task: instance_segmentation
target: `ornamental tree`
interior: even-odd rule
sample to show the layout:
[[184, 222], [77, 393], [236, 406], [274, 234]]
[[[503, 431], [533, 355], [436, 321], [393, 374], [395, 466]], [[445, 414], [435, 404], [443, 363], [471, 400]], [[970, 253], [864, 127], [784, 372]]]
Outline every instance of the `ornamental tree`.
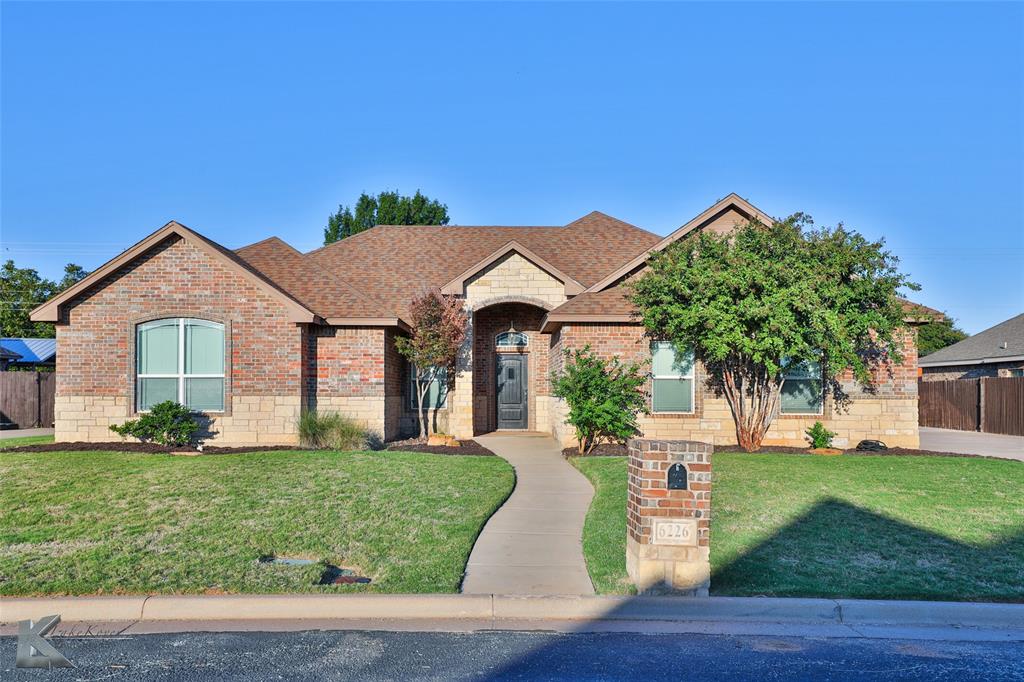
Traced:
[[411, 331], [409, 336], [395, 338], [396, 350], [412, 364], [416, 372], [416, 386], [420, 427], [420, 438], [425, 438], [430, 434], [426, 416], [426, 396], [432, 382], [442, 375], [451, 376], [458, 358], [460, 350], [468, 331], [468, 316], [458, 298], [442, 295], [439, 289], [431, 289], [413, 298], [410, 304]]
[[583, 349], [565, 353], [565, 365], [562, 373], [552, 373], [553, 395], [567, 401], [569, 409], [566, 421], [574, 427], [577, 437], [579, 455], [588, 454], [602, 440], [622, 442], [637, 432], [636, 417], [641, 412], [646, 412], [646, 401], [642, 388], [647, 381], [638, 364], [623, 365], [616, 356], [607, 361], [593, 353], [588, 344]]
[[899, 290], [920, 288], [897, 269], [898, 259], [884, 248], [884, 241], [870, 241], [840, 225], [833, 229], [815, 229], [811, 218], [799, 213], [769, 226], [754, 220], [723, 236], [704, 232], [680, 240], [649, 260], [649, 269], [632, 284], [632, 299], [650, 337], [670, 341], [679, 353], [689, 349], [706, 365], [712, 387], [725, 396], [733, 415], [739, 445], [749, 452], [757, 450], [777, 413], [786, 369], [799, 363], [815, 362], [823, 369], [823, 386], [842, 406], [848, 399], [837, 377], [848, 368], [857, 382], [870, 389], [876, 369], [903, 361], [897, 333], [904, 319]]

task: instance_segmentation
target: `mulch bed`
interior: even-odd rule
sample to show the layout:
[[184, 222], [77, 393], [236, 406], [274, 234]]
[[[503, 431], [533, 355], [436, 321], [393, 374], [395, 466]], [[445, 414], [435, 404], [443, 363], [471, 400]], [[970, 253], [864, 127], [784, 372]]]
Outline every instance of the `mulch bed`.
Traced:
[[[291, 450], [300, 449], [294, 446], [240, 446], [236, 447], [216, 446], [204, 446], [201, 453], [193, 447], [178, 446], [174, 447], [151, 443], [119, 442], [60, 442], [8, 447], [8, 451], [29, 452], [87, 451], [110, 451], [155, 454], [186, 453], [191, 455], [237, 453]], [[0, 449], [4, 448], [0, 442]]]
[[624, 445], [612, 443], [605, 443], [595, 446], [591, 452], [583, 455], [579, 454], [578, 448], [574, 446], [562, 449], [562, 454], [564, 458], [575, 457], [617, 456], [624, 456], [628, 455], [628, 450]]
[[496, 456], [494, 452], [473, 440], [460, 441], [461, 445], [457, 447], [449, 446], [430, 446], [417, 439], [410, 439], [402, 441], [396, 441], [388, 444], [386, 449], [390, 451], [396, 451], [419, 452], [432, 454], [453, 455], [488, 456]]
[[[883, 451], [861, 451], [853, 449], [843, 450], [842, 456], [932, 456], [949, 457], [992, 458], [984, 455], [942, 452], [896, 447]], [[629, 452], [624, 445], [616, 444], [602, 444], [595, 447], [593, 451], [585, 455], [579, 455], [577, 447], [567, 447], [562, 450], [563, 457], [626, 456]], [[783, 446], [763, 446], [753, 454], [777, 453], [782, 454], [808, 454], [808, 448], [803, 448]], [[744, 452], [742, 448], [735, 444], [715, 446], [715, 452]]]
[[[121, 442], [70, 442], [35, 444], [5, 448], [10, 452], [108, 451], [153, 454], [165, 454], [178, 453], [192, 455], [233, 454], [304, 449], [297, 446], [280, 445], [276, 446], [239, 446], [235, 447], [206, 445], [201, 452], [189, 447], [171, 447], [153, 443]], [[392, 451], [406, 451], [448, 455], [495, 456], [493, 452], [474, 441], [463, 441], [461, 447], [441, 446], [428, 446], [415, 440], [390, 443], [386, 449]], [[0, 451], [5, 449], [0, 441]]]

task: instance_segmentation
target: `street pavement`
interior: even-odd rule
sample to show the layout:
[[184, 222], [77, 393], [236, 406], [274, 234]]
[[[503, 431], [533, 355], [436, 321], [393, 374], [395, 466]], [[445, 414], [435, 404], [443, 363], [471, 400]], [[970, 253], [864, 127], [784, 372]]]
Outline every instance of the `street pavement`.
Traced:
[[300, 680], [702, 680], [886, 680], [1024, 680], [1024, 643], [926, 641], [758, 636], [625, 634], [563, 634], [548, 632], [489, 632], [465, 633], [337, 631], [185, 633], [125, 636], [51, 637], [50, 641], [77, 666], [49, 671], [14, 668], [15, 637], [0, 637], [0, 679], [5, 680]]

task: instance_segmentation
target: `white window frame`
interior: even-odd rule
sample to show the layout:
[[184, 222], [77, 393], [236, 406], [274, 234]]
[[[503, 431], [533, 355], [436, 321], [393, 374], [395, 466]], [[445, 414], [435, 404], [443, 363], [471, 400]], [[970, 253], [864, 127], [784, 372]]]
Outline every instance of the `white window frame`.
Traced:
[[[140, 390], [140, 380], [151, 378], [170, 378], [177, 379], [177, 403], [187, 406], [185, 401], [186, 379], [191, 378], [222, 378], [222, 410], [192, 410], [193, 412], [202, 413], [221, 414], [225, 412], [226, 404], [226, 374], [185, 374], [185, 326], [187, 322], [196, 322], [207, 325], [220, 327], [223, 337], [226, 333], [226, 327], [223, 323], [197, 318], [159, 318], [136, 324], [135, 350], [136, 354], [135, 391], [136, 412], [145, 414], [151, 410], [139, 408]], [[146, 325], [167, 320], [176, 320], [178, 329], [178, 373], [139, 373], [137, 369], [141, 352], [138, 346], [139, 334], [139, 329]], [[226, 347], [226, 335], [223, 342]], [[226, 361], [222, 357], [222, 365]]]
[[[652, 414], [677, 415], [692, 415], [696, 414], [696, 397], [695, 392], [696, 380], [695, 375], [696, 363], [693, 351], [691, 349], [690, 354], [690, 369], [688, 375], [659, 375], [651, 374], [651, 394], [650, 405]], [[679, 380], [686, 379], [690, 379], [691, 395], [691, 409], [688, 411], [670, 410], [659, 410], [655, 409], [655, 396], [656, 380], [659, 379], [665, 380], [668, 379]], [[675, 355], [675, 347], [668, 342], [658, 342], [656, 341], [651, 343], [651, 355], [653, 360], [655, 345], [661, 343], [669, 343]]]
[[[781, 391], [789, 377], [789, 371], [783, 371], [783, 381], [780, 387], [780, 395], [778, 413], [781, 416], [824, 416], [824, 411], [825, 395], [824, 391], [823, 368], [821, 362], [815, 362], [818, 366], [818, 379], [821, 389], [818, 410], [813, 412], [794, 412], [784, 411], [781, 398]], [[800, 376], [793, 379], [796, 380], [809, 380], [814, 381], [813, 377]]]
[[[529, 348], [529, 335], [524, 332], [512, 331], [504, 331], [495, 335], [495, 348], [499, 350], [521, 350]], [[515, 335], [525, 340], [525, 343], [521, 344], [502, 344], [500, 341], [501, 338], [508, 335]]]
[[[408, 363], [409, 389], [408, 406], [410, 411], [418, 411], [419, 407], [417, 403], [418, 397], [418, 382], [416, 376], [416, 367], [412, 363]], [[446, 384], [445, 386], [443, 403], [435, 408], [434, 406], [428, 406], [426, 410], [441, 409], [447, 409], [448, 397], [449, 391]], [[440, 377], [435, 376], [434, 381], [442, 383]], [[447, 372], [443, 381], [447, 383]], [[429, 397], [429, 388], [427, 394]]]

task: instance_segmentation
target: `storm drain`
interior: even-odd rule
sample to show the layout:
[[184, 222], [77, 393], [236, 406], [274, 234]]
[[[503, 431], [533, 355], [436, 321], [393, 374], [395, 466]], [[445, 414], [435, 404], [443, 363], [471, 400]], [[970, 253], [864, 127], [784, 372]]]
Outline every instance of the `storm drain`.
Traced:
[[[370, 578], [358, 575], [354, 570], [340, 567], [330, 564], [321, 564], [325, 567], [316, 584], [321, 585], [346, 584], [367, 584], [371, 582]], [[258, 558], [258, 564], [271, 564], [291, 566], [305, 566], [322, 563], [310, 559], [287, 557], [280, 557], [272, 555], [263, 555]]]

